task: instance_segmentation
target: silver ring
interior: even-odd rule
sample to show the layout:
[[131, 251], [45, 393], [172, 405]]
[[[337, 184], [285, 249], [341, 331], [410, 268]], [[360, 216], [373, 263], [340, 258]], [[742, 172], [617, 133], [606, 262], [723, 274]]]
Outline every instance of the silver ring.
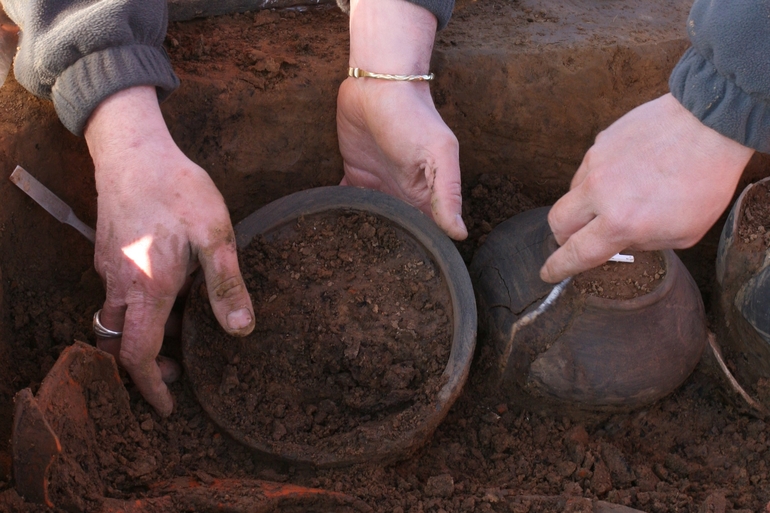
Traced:
[[95, 334], [99, 337], [104, 338], [117, 338], [122, 337], [123, 331], [115, 331], [107, 328], [102, 325], [100, 321], [100, 317], [101, 309], [96, 311], [93, 318], [93, 330]]

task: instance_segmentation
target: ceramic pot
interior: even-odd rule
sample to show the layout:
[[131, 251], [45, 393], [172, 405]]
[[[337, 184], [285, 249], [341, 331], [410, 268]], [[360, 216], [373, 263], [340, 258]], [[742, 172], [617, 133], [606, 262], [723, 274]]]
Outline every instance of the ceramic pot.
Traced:
[[477, 296], [482, 367], [488, 368], [490, 390], [502, 399], [530, 408], [558, 411], [610, 411], [640, 407], [658, 400], [678, 387], [688, 376], [699, 361], [707, 339], [706, 320], [701, 296], [691, 276], [673, 251], [661, 251], [665, 274], [651, 292], [631, 299], [613, 300], [578, 293], [574, 286], [569, 286], [558, 300], [531, 324], [514, 329], [516, 322], [539, 305], [554, 287], [539, 280], [539, 270], [547, 258], [557, 247], [547, 222], [548, 207], [523, 212], [496, 227], [474, 257], [470, 269]]
[[[258, 233], [267, 236], [285, 226], [296, 223], [297, 218], [336, 212], [365, 212], [390, 223], [418, 243], [425, 251], [442, 275], [451, 295], [452, 329], [451, 351], [442, 375], [442, 385], [431, 405], [420, 410], [418, 423], [406, 424], [397, 421], [398, 411], [381, 421], [365, 423], [353, 429], [332, 435], [341, 443], [324, 445], [344, 445], [344, 451], [277, 441], [271, 437], [242, 432], [217, 409], [220, 399], [215, 384], [208, 383], [197, 370], [199, 363], [196, 348], [203, 343], [197, 338], [199, 319], [190, 314], [190, 300], [184, 317], [182, 338], [184, 366], [197, 398], [212, 420], [233, 438], [260, 453], [295, 463], [324, 467], [375, 461], [394, 461], [408, 456], [427, 441], [458, 396], [467, 378], [476, 341], [476, 309], [471, 282], [465, 265], [451, 240], [424, 214], [400, 200], [377, 191], [351, 187], [324, 187], [299, 192], [280, 199], [262, 208], [239, 223], [235, 228], [238, 247], [246, 247]], [[197, 292], [199, 285], [193, 284], [192, 290]]]
[[735, 202], [728, 216], [720, 238], [716, 262], [717, 280], [717, 338], [739, 384], [754, 393], [758, 392], [758, 399], [766, 406], [770, 406], [770, 395], [767, 382], [770, 378], [770, 264], [770, 252], [766, 246], [766, 237], [760, 233], [754, 238], [742, 228], [744, 224], [753, 221], [751, 213], [746, 212], [753, 201], [765, 202], [766, 198], [756, 196], [765, 194], [763, 189], [770, 184], [770, 178], [766, 178], [746, 187]]

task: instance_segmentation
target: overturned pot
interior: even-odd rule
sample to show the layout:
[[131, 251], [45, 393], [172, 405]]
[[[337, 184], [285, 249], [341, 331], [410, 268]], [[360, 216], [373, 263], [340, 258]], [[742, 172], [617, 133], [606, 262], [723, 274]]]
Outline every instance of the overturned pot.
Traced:
[[197, 399], [216, 424], [236, 440], [263, 455], [294, 463], [325, 467], [375, 461], [391, 461], [405, 458], [426, 442], [446, 414], [466, 381], [475, 345], [476, 312], [471, 283], [465, 265], [450, 239], [425, 215], [400, 200], [376, 191], [349, 187], [327, 187], [298, 192], [265, 206], [235, 226], [242, 272], [253, 301], [257, 325], [253, 334], [241, 339], [226, 336], [212, 315], [201, 276], [193, 286], [183, 320], [183, 362]]
[[746, 187], [735, 202], [728, 216], [720, 238], [716, 262], [718, 294], [717, 337], [725, 357], [739, 384], [758, 399], [766, 407], [770, 407], [770, 264], [770, 178], [766, 178]]
[[612, 299], [602, 287], [591, 281], [588, 273], [612, 273], [617, 267], [636, 264], [612, 263], [575, 277], [551, 307], [531, 322], [521, 320], [539, 306], [555, 286], [539, 280], [539, 269], [557, 246], [547, 222], [549, 207], [527, 211], [495, 227], [476, 254], [469, 269], [478, 296], [481, 367], [492, 395], [530, 409], [564, 412], [619, 411], [647, 405], [669, 394], [687, 378], [699, 361], [707, 339], [706, 319], [701, 296], [693, 279], [673, 251], [648, 252], [645, 259], [655, 265], [650, 272], [639, 270], [638, 278], [624, 278], [612, 283], [633, 287], [635, 293]]

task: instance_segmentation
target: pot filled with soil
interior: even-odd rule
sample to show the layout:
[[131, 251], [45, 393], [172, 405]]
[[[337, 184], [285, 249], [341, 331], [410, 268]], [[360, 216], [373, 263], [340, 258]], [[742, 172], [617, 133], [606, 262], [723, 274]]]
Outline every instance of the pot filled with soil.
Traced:
[[559, 297], [537, 317], [532, 315], [555, 287], [539, 280], [538, 270], [557, 246], [547, 222], [548, 206], [519, 214], [495, 228], [475, 256], [470, 268], [477, 294], [482, 366], [486, 371], [492, 395], [528, 408], [566, 412], [615, 411], [639, 407], [660, 399], [675, 389], [689, 376], [701, 357], [707, 338], [706, 318], [700, 294], [691, 276], [673, 251], [641, 252], [625, 251], [635, 257], [634, 263], [610, 262], [574, 277]]
[[734, 204], [729, 214], [720, 238], [716, 262], [718, 299], [717, 332], [719, 342], [738, 383], [758, 398], [765, 407], [770, 406], [770, 268], [768, 259], [770, 243], [770, 178], [766, 178], [746, 187]]
[[475, 344], [476, 312], [471, 283], [465, 266], [453, 244], [426, 215], [401, 201], [376, 191], [347, 187], [327, 187], [298, 192], [265, 206], [235, 226], [242, 272], [254, 304], [257, 325], [252, 335], [238, 340], [223, 333], [211, 312], [201, 276], [193, 285], [183, 322], [183, 358], [186, 372], [199, 401], [210, 417], [230, 436], [262, 454], [297, 463], [324, 467], [404, 458], [425, 443], [446, 414], [466, 381]]

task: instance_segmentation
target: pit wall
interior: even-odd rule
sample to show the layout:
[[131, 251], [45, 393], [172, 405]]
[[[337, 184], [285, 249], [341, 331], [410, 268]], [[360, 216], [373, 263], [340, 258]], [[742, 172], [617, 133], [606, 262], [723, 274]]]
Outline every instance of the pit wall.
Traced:
[[[524, 0], [513, 3], [460, 1], [451, 25], [437, 37], [432, 67], [438, 78], [432, 88], [436, 106], [461, 143], [461, 166], [465, 177], [486, 173], [505, 173], [523, 182], [529, 192], [549, 202], [567, 189], [572, 175], [598, 132], [629, 109], [667, 92], [667, 76], [688, 44], [684, 27], [690, 0], [592, 2], [585, 0], [567, 2]], [[278, 17], [261, 28], [244, 15], [171, 26], [175, 38], [200, 31], [202, 49], [212, 25], [242, 24], [265, 33], [260, 55], [280, 64], [276, 75], [235, 66], [232, 55], [190, 54], [183, 58], [170, 46], [171, 59], [178, 67], [183, 86], [162, 106], [172, 133], [183, 150], [210, 173], [226, 199], [235, 223], [266, 202], [303, 188], [337, 183], [343, 174], [335, 130], [336, 90], [347, 69], [347, 18], [333, 9]], [[75, 286], [92, 266], [93, 246], [72, 229], [59, 224], [5, 179], [0, 179], [0, 272], [4, 294], [0, 316], [0, 435], [4, 435], [10, 394], [19, 386], [4, 379], [13, 364], [5, 355], [13, 339], [8, 291], [17, 284], [38, 289]], [[72, 206], [78, 216], [94, 227], [97, 203], [92, 168], [85, 144], [62, 128], [50, 104], [32, 97], [11, 78], [0, 90], [0, 172], [7, 177], [19, 163]], [[718, 226], [702, 245], [685, 254], [684, 260], [714, 262], [703, 257], [714, 252]], [[768, 174], [768, 157], [757, 155], [748, 167], [743, 183]], [[298, 52], [297, 34], [305, 30], [310, 36]]]

